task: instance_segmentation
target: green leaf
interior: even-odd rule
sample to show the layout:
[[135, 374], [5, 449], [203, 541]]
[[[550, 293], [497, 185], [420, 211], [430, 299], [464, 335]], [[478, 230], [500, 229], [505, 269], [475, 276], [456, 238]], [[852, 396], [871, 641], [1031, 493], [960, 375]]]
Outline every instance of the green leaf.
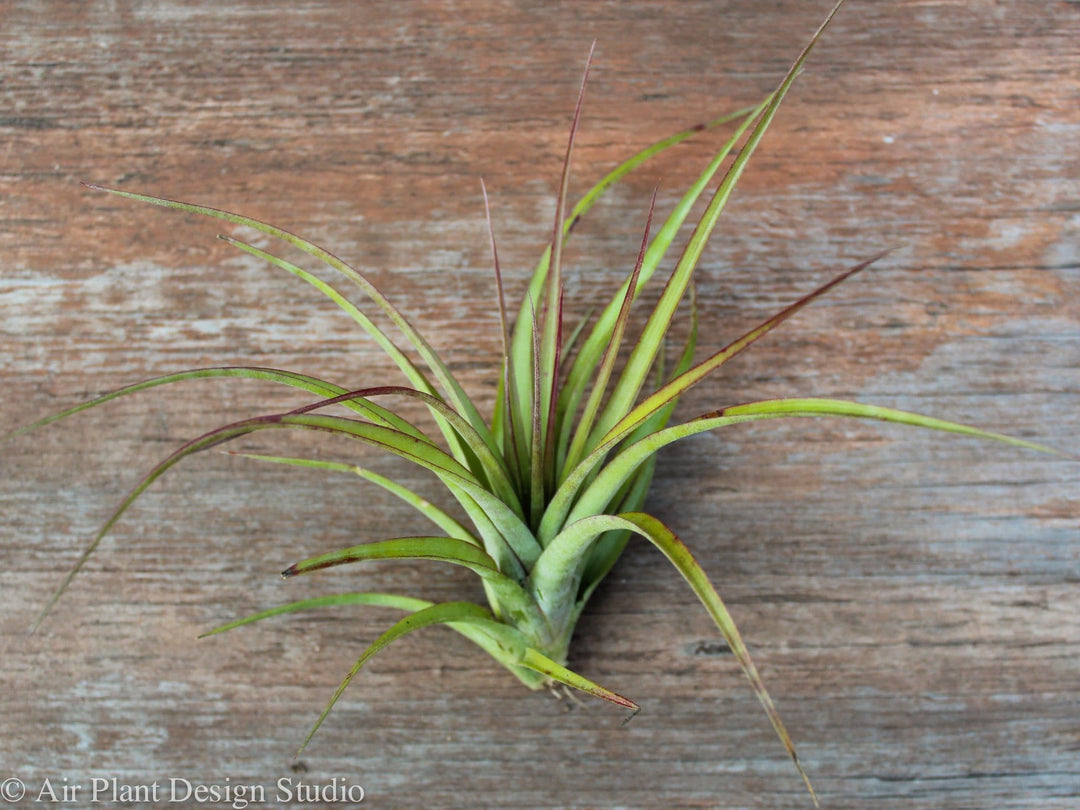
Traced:
[[742, 668], [765, 711], [777, 735], [790, 755], [816, 806], [817, 798], [808, 776], [800, 763], [793, 743], [745, 645], [737, 628], [726, 607], [705, 573], [689, 550], [671, 530], [653, 516], [640, 513], [622, 513], [621, 518], [636, 527], [637, 532], [654, 544], [675, 567], [691, 587], [708, 612]]
[[[707, 131], [740, 119], [748, 118], [753, 119], [759, 111], [756, 107], [748, 106], [728, 113], [723, 114], [706, 123], [687, 128], [650, 145], [616, 167], [590, 189], [574, 206], [566, 223], [566, 232], [568, 235], [585, 214], [609, 188], [641, 165], [669, 148]], [[546, 262], [541, 264], [546, 267]]]
[[562, 664], [545, 655], [530, 644], [528, 639], [518, 630], [507, 625], [482, 618], [471, 618], [466, 621], [482, 633], [486, 633], [499, 649], [493, 654], [512, 670], [516, 668], [541, 674], [547, 682], [558, 682], [636, 712], [640, 709], [634, 702], [570, 670]]
[[[576, 466], [583, 454], [586, 442], [591, 430], [613, 371], [628, 320], [632, 301], [649, 241], [649, 237], [658, 188], [654, 188], [648, 212], [643, 238], [635, 266], [626, 285], [621, 305], [598, 371], [588, 398], [576, 427], [563, 464], [569, 467]], [[567, 419], [567, 425], [573, 420]]]
[[356, 605], [387, 607], [414, 612], [432, 606], [432, 603], [425, 600], [385, 593], [345, 593], [299, 600], [255, 613], [214, 628], [201, 634], [199, 639], [215, 635], [265, 619], [297, 612], [328, 607], [336, 607]]
[[[543, 546], [563, 524], [572, 504], [577, 498], [582, 487], [593, 478], [610, 451], [643, 427], [654, 414], [671, 407], [684, 392], [811, 302], [878, 259], [880, 254], [854, 266], [803, 297], [697, 365], [681, 372], [631, 410], [594, 445], [587, 456], [569, 472], [549, 501], [536, 534]], [[603, 506], [593, 508], [595, 512], [605, 511]], [[584, 515], [584, 509], [578, 509], [576, 515]]]
[[[571, 614], [571, 620], [574, 625], [597, 587], [611, 570], [624, 550], [632, 534], [627, 530], [608, 531], [599, 537], [589, 553], [585, 567], [580, 577], [579, 588]], [[615, 499], [613, 511], [624, 512], [640, 510], [644, 505], [653, 480], [655, 465], [655, 456], [640, 467], [623, 488], [625, 495]]]
[[776, 418], [835, 416], [877, 420], [920, 427], [993, 441], [1042, 453], [1046, 453], [1075, 460], [1080, 460], [1078, 456], [1058, 448], [963, 424], [896, 409], [842, 400], [822, 398], [787, 398], [761, 401], [732, 406], [697, 418], [704, 421], [716, 418], [740, 420]]
[[632, 701], [583, 677], [544, 655], [533, 648], [527, 648], [520, 664], [538, 672], [554, 680], [579, 690], [629, 709], [636, 714], [641, 708]]
[[[219, 235], [220, 239], [246, 252], [298, 277], [328, 297], [356, 322], [400, 369], [415, 388], [430, 395], [437, 396], [437, 391], [427, 378], [393, 341], [357, 307], [333, 287], [309, 272], [296, 265], [240, 240], [224, 235]], [[467, 464], [472, 458], [467, 445], [456, 432], [449, 427], [440, 415], [434, 414], [435, 420], [456, 458]]]
[[[708, 185], [748, 127], [771, 99], [771, 95], [755, 109], [741, 111], [739, 116], [732, 116], [729, 120], [739, 117], [746, 119], [723, 145], [697, 180], [684, 194], [649, 245], [642, 262], [641, 270], [635, 284], [631, 285], [629, 278], [624, 282], [600, 315], [572, 364], [560, 397], [559, 415], [564, 427], [564, 432], [568, 432], [588, 380], [594, 372], [610, 341], [623, 301], [628, 293], [634, 301], [658, 268], [674, 239]], [[569, 441], [565, 435], [563, 441]]]
[[622, 521], [607, 514], [593, 514], [571, 522], [549, 542], [531, 570], [528, 583], [529, 590], [542, 612], [548, 616], [554, 626], [565, 626], [567, 618], [573, 610], [581, 580], [581, 575], [589, 558], [589, 552], [595, 540], [606, 532], [627, 528]]
[[520, 666], [541, 673], [547, 677], [636, 711], [638, 707], [633, 702], [582, 677], [524, 644], [521, 634], [509, 627], [493, 621], [488, 611], [477, 605], [465, 602], [452, 602], [433, 605], [419, 610], [400, 620], [375, 640], [359, 658], [336, 690], [297, 752], [298, 756], [305, 749], [345, 690], [368, 660], [398, 638], [423, 627], [439, 624], [474, 626], [482, 632], [486, 632], [499, 648], [489, 651], [504, 663], [519, 660]]
[[441, 399], [421, 391], [403, 386], [381, 386], [347, 392], [325, 400], [295, 409], [290, 413], [297, 414], [310, 412], [356, 399], [365, 400], [377, 396], [397, 396], [418, 399], [453, 429], [457, 436], [471, 451], [470, 456], [478, 460], [479, 468], [469, 470], [520, 517], [524, 519], [520, 502], [510, 482], [510, 474], [501, 458], [486, 445], [484, 438], [473, 429], [469, 422]]
[[280, 574], [284, 579], [342, 565], [368, 560], [387, 559], [416, 559], [442, 561], [464, 566], [483, 577], [496, 577], [515, 585], [511, 580], [500, 572], [494, 560], [481, 549], [472, 544], [455, 538], [434, 536], [415, 536], [368, 543], [352, 546], [312, 557], [291, 565]]
[[[34, 632], [109, 531], [132, 504], [153, 482], [186, 457], [258, 431], [272, 429], [305, 429], [341, 435], [382, 448], [433, 472], [459, 500], [473, 518], [485, 541], [485, 546], [497, 561], [499, 569], [518, 578], [524, 578], [524, 565], [530, 566], [540, 550], [533, 535], [509, 507], [481, 486], [466, 468], [442, 450], [428, 442], [387, 427], [341, 417], [305, 413], [262, 416], [226, 425], [190, 441], [161, 462], [131, 491], [109, 518], [66, 576], [42, 610], [30, 630]], [[489, 523], [478, 521], [477, 507]]]
[[842, 0], [833, 9], [802, 51], [773, 95], [717, 189], [697, 225], [672, 275], [620, 377], [597, 424], [596, 435], [602, 436], [624, 417], [636, 399], [652, 365], [663, 335], [667, 332], [679, 302], [682, 298], [706, 244], [739, 179], [810, 53], [841, 4]]
[[[520, 579], [539, 553], [539, 546], [531, 532], [510, 507], [484, 487], [466, 468], [438, 447], [383, 427], [345, 418], [315, 414], [283, 414], [246, 420], [216, 431], [199, 440], [201, 449], [259, 430], [272, 429], [300, 429], [321, 431], [353, 439], [382, 448], [433, 472], [464, 507], [481, 534], [486, 549], [497, 562], [500, 571]], [[166, 463], [174, 464], [178, 458]]]
[[789, 398], [746, 403], [707, 413], [685, 423], [661, 430], [629, 446], [612, 459], [582, 494], [566, 519], [568, 523], [602, 510], [614, 491], [643, 463], [663, 447], [680, 439], [729, 425], [764, 419], [825, 416], [870, 419], [914, 426], [994, 441], [1039, 452], [1076, 459], [1076, 456], [1049, 446], [957, 423], [900, 410], [842, 400], [822, 398]]
[[230, 455], [262, 461], [339, 472], [352, 473], [386, 490], [411, 506], [450, 536], [479, 546], [480, 542], [454, 518], [412, 490], [386, 477], [358, 465], [313, 459], [276, 456], [229, 451]]
[[486, 609], [468, 602], [450, 602], [433, 605], [406, 616], [377, 638], [363, 653], [337, 688], [297, 752], [297, 757], [305, 749], [349, 684], [368, 660], [395, 640], [409, 633], [427, 626], [487, 618], [491, 616]]
[[[486, 610], [483, 616], [450, 622], [446, 625], [477, 645], [505, 667], [531, 689], [541, 688], [546, 680], [538, 677], [539, 673], [520, 664], [527, 644], [523, 636], [515, 630], [490, 618]], [[425, 600], [385, 593], [347, 593], [296, 601], [247, 616], [202, 634], [200, 638], [224, 632], [271, 617], [324, 607], [360, 604], [395, 608], [413, 613], [431, 607], [435, 604]]]
[[680, 572], [705, 606], [743, 669], [777, 734], [788, 751], [813, 796], [813, 789], [798, 760], [794, 746], [743, 642], [735, 624], [719, 596], [689, 551], [670, 529], [653, 517], [640, 512], [628, 512], [617, 515], [593, 515], [569, 524], [545, 549], [532, 572], [530, 587], [541, 609], [550, 615], [567, 610], [580, 580], [580, 573], [597, 538], [603, 533], [615, 530], [631, 531], [644, 537], [654, 544]]
[[[660, 154], [671, 147], [699, 134], [739, 119], [757, 116], [758, 108], [746, 107], [718, 117], [705, 124], [688, 128], [654, 143], [632, 156], [606, 175], [587, 192], [572, 209], [564, 224], [564, 234], [569, 235], [573, 229], [610, 187], [652, 158]], [[550, 242], [537, 264], [517, 316], [511, 343], [511, 356], [527, 359], [535, 323], [535, 318], [529, 301], [539, 299], [547, 277], [551, 247]], [[686, 206], [680, 224], [688, 212], [693, 201], [684, 196], [681, 206]], [[518, 390], [517, 397], [518, 401], [527, 403], [529, 398]], [[613, 319], [618, 303], [611, 305]], [[618, 293], [615, 300], [621, 300], [622, 294]], [[679, 226], [675, 225], [671, 237]], [[598, 344], [603, 342], [597, 337]]]
[[[67, 409], [43, 418], [0, 437], [0, 443], [81, 412], [121, 397], [163, 385], [195, 379], [240, 378], [270, 381], [307, 391], [323, 397], [334, 397], [345, 393], [347, 389], [320, 379], [290, 371], [262, 367], [232, 366], [195, 369], [168, 374], [125, 386]], [[379, 424], [391, 427], [424, 440], [425, 435], [409, 423], [392, 412], [358, 397], [343, 403], [347, 407]]]
[[884, 251], [855, 265], [801, 298], [692, 368], [677, 376], [631, 410], [598, 441], [599, 446], [611, 446], [623, 438], [653, 412], [680, 396], [707, 376], [798, 312], [803, 308], [886, 255], [890, 251]]
[[[628, 542], [630, 534], [626, 531], [612, 531], [601, 536], [590, 553], [588, 562], [582, 576], [572, 621], [575, 623], [595, 589], [612, 568]], [[655, 454], [637, 468], [622, 485], [612, 501], [612, 512], [638, 512], [643, 506], [652, 483], [656, 462]], [[692, 363], [697, 340], [698, 322], [694, 289], [691, 285], [691, 325], [685, 346], [673, 372], [676, 377], [685, 371]], [[666, 427], [674, 411], [677, 400], [673, 400], [650, 417], [627, 440], [633, 443]]]
[[227, 243], [299, 278], [325, 295], [362, 328], [399, 367], [413, 386], [430, 394], [437, 392], [426, 377], [388, 335], [354, 304], [331, 285], [311, 273], [288, 261], [248, 243], [230, 236], [221, 234], [217, 237]]
[[443, 387], [455, 409], [462, 413], [481, 434], [489, 430], [473, 404], [445, 364], [431, 346], [375, 285], [357, 270], [329, 251], [297, 235], [262, 221], [214, 208], [90, 184], [83, 184], [92, 189], [103, 191], [122, 197], [163, 207], [181, 210], [252, 228], [284, 241], [324, 263], [357, 285], [387, 316], [413, 346]]
[[[517, 375], [509, 391], [510, 407], [515, 408], [518, 422], [527, 425], [534, 387], [532, 349], [536, 331], [535, 302], [541, 298], [546, 283], [552, 248], [549, 242], [535, 269], [517, 316], [510, 344], [510, 366]], [[647, 161], [669, 148], [707, 130], [743, 118], [756, 116], [760, 108], [744, 108], [716, 118], [708, 123], [690, 128], [650, 145], [619, 165], [590, 189], [572, 209], [564, 224], [564, 235], [569, 235], [572, 229], [610, 187]], [[570, 396], [580, 397], [584, 384], [592, 373], [606, 340], [603, 333], [606, 323], [608, 330], [614, 321], [622, 296], [620, 291], [607, 307], [574, 364], [567, 385]], [[646, 282], [712, 174], [708, 174], [685, 195], [654, 240], [646, 257], [639, 286]], [[733, 145], [733, 140], [714, 161], [717, 166]], [[592, 365], [581, 361], [581, 353], [593, 356]], [[573, 413], [577, 404], [573, 407], [562, 406], [563, 412]]]
[[283, 579], [332, 567], [369, 560], [408, 559], [440, 561], [465, 567], [480, 576], [496, 598], [495, 602], [517, 626], [537, 634], [545, 633], [548, 624], [528, 592], [513, 579], [500, 571], [495, 561], [481, 549], [470, 543], [453, 538], [422, 536], [399, 538], [357, 545], [313, 557], [294, 564], [281, 573]]

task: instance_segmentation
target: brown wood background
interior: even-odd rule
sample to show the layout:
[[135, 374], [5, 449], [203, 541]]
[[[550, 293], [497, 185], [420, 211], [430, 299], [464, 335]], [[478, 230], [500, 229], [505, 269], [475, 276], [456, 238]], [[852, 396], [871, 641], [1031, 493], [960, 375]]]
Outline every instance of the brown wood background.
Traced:
[[[289, 367], [356, 386], [396, 378], [376, 349], [315, 292], [215, 241], [213, 223], [84, 191], [82, 179], [238, 209], [316, 238], [365, 269], [422, 326], [486, 407], [491, 398], [498, 346], [479, 177], [488, 182], [507, 283], [516, 297], [547, 236], [565, 136], [586, 51], [599, 40], [575, 164], [578, 192], [624, 157], [669, 132], [758, 99], [775, 84], [828, 7], [827, 2], [729, 0], [593, 2], [115, 2], [0, 2], [0, 431], [143, 377], [210, 363]], [[443, 567], [386, 564], [283, 584], [276, 572], [302, 556], [353, 542], [426, 530], [410, 511], [362, 482], [204, 454], [156, 485], [119, 525], [36, 637], [24, 632], [79, 550], [143, 470], [187, 437], [222, 422], [297, 405], [306, 398], [251, 382], [198, 382], [135, 396], [0, 447], [2, 629], [0, 779], [76, 784], [100, 775], [138, 786], [177, 777], [207, 784], [274, 784], [279, 777], [362, 783], [368, 808], [798, 808], [810, 803], [754, 699], [691, 593], [651, 549], [633, 544], [579, 628], [572, 665], [644, 704], [631, 725], [603, 704], [570, 707], [525, 690], [462, 638], [438, 629], [413, 635], [373, 661], [298, 762], [291, 755], [355, 655], [394, 618], [390, 611], [356, 609], [294, 617], [200, 642], [195, 635], [216, 623], [297, 597], [348, 589], [385, 589], [439, 600], [481, 596], [471, 575]], [[1080, 5], [1062, 0], [850, 2], [812, 59], [737, 193], [698, 274], [704, 349], [715, 348], [848, 264], [890, 245], [900, 249], [687, 395], [682, 414], [780, 394], [838, 396], [930, 412], [1080, 451]], [[726, 596], [828, 808], [1080, 808], [1080, 464], [971, 441], [864, 423], [803, 421], [736, 428], [665, 452], [650, 507], [687, 539]], [[574, 237], [569, 310], [581, 315], [631, 269], [652, 185], [662, 177], [661, 210], [695, 177], [718, 137], [680, 146], [613, 192]], [[422, 472], [367, 454], [364, 462], [438, 495]], [[309, 443], [282, 438], [249, 446], [291, 452]], [[318, 442], [311, 451], [342, 458], [353, 449]]]

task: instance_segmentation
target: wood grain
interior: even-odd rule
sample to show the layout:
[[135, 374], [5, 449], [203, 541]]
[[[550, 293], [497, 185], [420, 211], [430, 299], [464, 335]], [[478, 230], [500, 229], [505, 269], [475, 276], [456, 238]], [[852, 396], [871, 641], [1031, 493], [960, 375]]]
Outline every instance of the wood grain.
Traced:
[[[266, 364], [359, 384], [394, 378], [387, 361], [327, 304], [290, 279], [237, 256], [205, 221], [111, 199], [78, 186], [82, 179], [240, 210], [309, 236], [358, 264], [423, 328], [485, 408], [492, 398], [499, 341], [478, 178], [487, 179], [507, 283], [516, 298], [547, 236], [566, 131], [586, 50], [599, 40], [573, 181], [578, 192], [632, 151], [672, 131], [758, 99], [773, 87], [828, 7], [822, 2], [319, 2], [117, 2], [0, 2], [0, 431], [142, 377], [208, 364]], [[435, 629], [406, 639], [371, 663], [300, 761], [291, 754], [357, 652], [392, 620], [389, 612], [361, 609], [294, 618], [199, 642], [195, 636], [215, 623], [294, 598], [346, 588], [383, 589], [438, 599], [481, 597], [470, 575], [442, 568], [390, 564], [282, 584], [275, 573], [304, 554], [423, 528], [407, 508], [356, 482], [209, 454], [178, 468], [120, 523], [36, 637], [24, 633], [63, 572], [143, 469], [202, 428], [304, 401], [261, 384], [196, 382], [125, 399], [0, 447], [2, 637], [0, 769], [37, 790], [45, 779], [274, 784], [281, 777], [362, 783], [366, 806], [382, 808], [796, 808], [810, 803], [747, 686], [690, 592], [650, 549], [633, 544], [581, 623], [571, 664], [645, 706], [631, 725], [603, 705], [571, 706], [525, 690], [463, 640]], [[703, 352], [717, 347], [843, 267], [889, 246], [898, 250], [686, 396], [684, 416], [733, 402], [782, 395], [845, 396], [980, 424], [1080, 452], [1080, 4], [1059, 0], [850, 2], [823, 41], [744, 178], [698, 273]], [[1080, 464], [972, 442], [861, 423], [802, 421], [707, 435], [665, 452], [650, 507], [690, 542], [738, 620], [827, 808], [1064, 808], [1080, 806]], [[719, 142], [708, 137], [677, 148], [615, 190], [582, 226], [570, 248], [570, 313], [580, 316], [631, 269], [653, 184], [669, 207]], [[437, 496], [421, 472], [367, 453], [359, 458]], [[346, 458], [351, 449], [318, 442], [315, 451]], [[306, 446], [293, 439], [258, 444], [274, 450]]]

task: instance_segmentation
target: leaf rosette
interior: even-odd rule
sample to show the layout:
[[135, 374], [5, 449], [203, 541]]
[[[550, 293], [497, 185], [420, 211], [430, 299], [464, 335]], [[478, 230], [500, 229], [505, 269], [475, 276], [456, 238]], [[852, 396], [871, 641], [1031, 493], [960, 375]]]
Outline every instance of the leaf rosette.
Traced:
[[[444, 624], [477, 644], [531, 689], [561, 683], [636, 712], [637, 704], [565, 666], [574, 628], [587, 603], [634, 534], [651, 543], [679, 572], [703, 604], [748, 679], [769, 721], [814, 796], [789, 734], [726, 606], [687, 546], [661, 521], [643, 511], [659, 450], [683, 438], [749, 421], [801, 417], [842, 417], [881, 420], [988, 439], [1043, 452], [1058, 452], [1042, 445], [943, 420], [878, 406], [824, 398], [783, 399], [736, 404], [672, 425], [674, 408], [682, 395], [807, 305], [883, 256], [861, 260], [708, 357], [697, 359], [693, 277], [705, 247], [736, 185], [816, 43], [842, 3], [837, 3], [775, 90], [758, 104], [679, 132], [642, 150], [607, 174], [567, 211], [571, 159], [586, 84], [582, 81], [564, 160], [550, 242], [537, 264], [511, 327], [491, 218], [488, 214], [503, 349], [494, 412], [485, 419], [445, 362], [418, 330], [362, 272], [319, 245], [271, 224], [223, 210], [116, 189], [95, 188], [121, 197], [205, 216], [261, 232], [324, 264], [359, 291], [394, 330], [387, 330], [337, 287], [271, 251], [224, 234], [225, 242], [301, 279], [336, 305], [379, 346], [401, 371], [407, 383], [357, 389], [288, 370], [247, 366], [192, 369], [129, 385], [7, 434], [7, 439], [120, 397], [172, 383], [209, 378], [254, 378], [290, 387], [313, 397], [301, 407], [220, 426], [187, 442], [151, 470], [119, 505], [67, 574], [35, 622], [38, 626], [112, 527], [147, 488], [186, 457], [265, 430], [315, 431], [378, 448], [431, 472], [468, 520], [462, 522], [412, 489], [358, 465], [308, 458], [242, 454], [256, 460], [356, 475], [411, 505], [441, 533], [360, 543], [297, 562], [282, 572], [287, 579], [331, 567], [390, 559], [440, 562], [465, 567], [479, 576], [489, 604], [435, 603], [402, 595], [366, 592], [335, 594], [281, 605], [210, 630], [211, 635], [282, 615], [330, 607], [373, 605], [401, 610], [405, 615], [362, 651], [301, 745], [301, 751], [369, 658], [411, 631]], [[634, 269], [594, 319], [567, 334], [563, 320], [563, 245], [577, 223], [612, 185], [669, 147], [726, 125], [733, 131], [659, 226], [654, 229], [655, 192]], [[638, 335], [630, 339], [630, 313], [641, 292], [670, 258], [676, 237], [702, 201], [706, 204]], [[689, 308], [690, 333], [670, 370], [664, 349], [674, 322]], [[429, 411], [435, 430], [425, 430], [392, 409], [401, 400], [417, 400]], [[349, 415], [327, 414], [331, 405], [343, 406]]]

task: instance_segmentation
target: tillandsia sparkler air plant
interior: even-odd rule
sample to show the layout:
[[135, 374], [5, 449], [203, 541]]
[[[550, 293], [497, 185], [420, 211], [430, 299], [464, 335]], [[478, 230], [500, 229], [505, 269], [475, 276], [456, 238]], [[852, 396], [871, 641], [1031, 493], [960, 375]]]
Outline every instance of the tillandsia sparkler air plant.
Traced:
[[[494, 233], [488, 217], [503, 348], [493, 413], [486, 419], [430, 344], [363, 273], [325, 249], [283, 229], [235, 213], [114, 189], [100, 189], [133, 200], [204, 215], [264, 233], [328, 266], [367, 297], [401, 336], [392, 336], [340, 290], [285, 258], [231, 236], [220, 237], [231, 245], [301, 279], [331, 300], [375, 341], [404, 374], [404, 384], [357, 387], [333, 383], [294, 371], [242, 365], [184, 371], [129, 385], [8, 434], [13, 436], [122, 396], [158, 386], [200, 378], [253, 378], [289, 386], [311, 396], [303, 406], [223, 425], [189, 441], [153, 468], [121, 503], [71, 569], [39, 616], [40, 623], [111, 528], [147, 487], [188, 456], [264, 430], [316, 431], [371, 446], [407, 460], [434, 474], [468, 520], [462, 522], [407, 487], [358, 466], [309, 458], [253, 456], [262, 460], [325, 470], [354, 472], [416, 508], [438, 529], [429, 536], [397, 537], [339, 549], [290, 565], [281, 576], [290, 578], [326, 568], [380, 559], [432, 560], [463, 566], [479, 575], [489, 604], [430, 602], [400, 594], [364, 592], [334, 594], [278, 606], [209, 631], [219, 633], [266, 618], [320, 607], [363, 604], [401, 609], [406, 615], [382, 634], [356, 660], [303, 742], [302, 750], [351, 681], [370, 658], [405, 633], [443, 623], [475, 643], [532, 689], [562, 683], [636, 712], [636, 703], [567, 668], [567, 652], [580, 614], [633, 535], [644, 537], [670, 561], [698, 596], [740, 664], [775, 731], [813, 794], [789, 735], [728, 610], [686, 545], [658, 519], [642, 511], [653, 475], [656, 452], [679, 439], [748, 421], [813, 416], [877, 419], [973, 436], [1046, 452], [1052, 449], [1018, 439], [903, 411], [835, 399], [781, 399], [730, 405], [677, 424], [671, 421], [678, 397], [801, 309], [880, 257], [862, 260], [710, 356], [696, 359], [692, 280], [702, 252], [739, 179], [818, 39], [841, 5], [837, 3], [773, 93], [758, 104], [656, 142], [608, 173], [567, 211], [571, 157], [585, 86], [583, 79], [567, 145], [550, 242], [537, 265], [512, 326], [504, 297]], [[669, 147], [722, 124], [735, 129], [660, 225], [653, 229], [655, 193], [635, 266], [596, 318], [567, 337], [563, 322], [563, 244], [575, 224], [613, 183]], [[672, 244], [698, 202], [708, 200], [637, 338], [630, 338], [630, 311], [639, 294], [668, 260]], [[685, 300], [690, 299], [691, 327], [684, 347], [670, 368], [665, 365], [664, 341]], [[402, 400], [417, 400], [429, 410], [434, 428], [423, 429], [391, 409]], [[347, 409], [347, 415], [326, 412], [334, 404]]]

